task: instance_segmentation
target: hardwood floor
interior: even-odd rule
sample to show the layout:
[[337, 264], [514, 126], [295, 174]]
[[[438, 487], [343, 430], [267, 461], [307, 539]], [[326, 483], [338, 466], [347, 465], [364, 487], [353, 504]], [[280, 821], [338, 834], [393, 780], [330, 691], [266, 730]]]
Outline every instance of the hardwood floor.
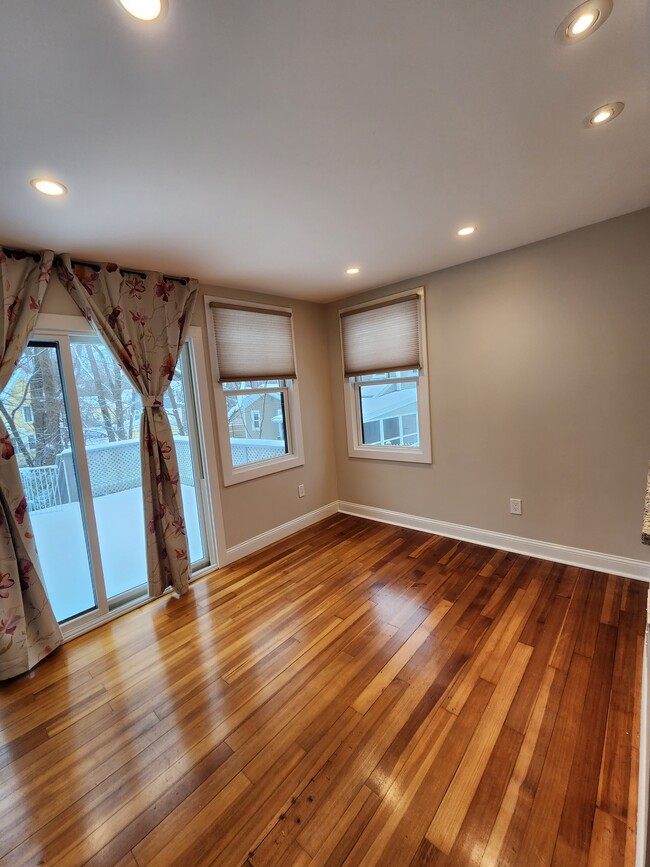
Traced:
[[630, 865], [634, 863], [645, 584], [339, 515], [196, 583], [188, 598], [159, 600], [67, 645], [28, 676], [0, 688], [0, 864], [130, 865], [409, 865]]

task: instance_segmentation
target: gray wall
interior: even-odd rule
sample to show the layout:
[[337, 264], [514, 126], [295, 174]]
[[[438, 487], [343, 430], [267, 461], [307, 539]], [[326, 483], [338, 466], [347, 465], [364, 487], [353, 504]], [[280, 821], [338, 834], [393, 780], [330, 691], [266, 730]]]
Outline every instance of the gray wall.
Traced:
[[[650, 560], [650, 549], [639, 542], [650, 439], [650, 213], [650, 208], [527, 246], [356, 296], [355, 301], [425, 285], [432, 401], [433, 465], [420, 465], [373, 461], [347, 457], [337, 310], [349, 300], [328, 306], [329, 339], [339, 496], [342, 500], [620, 556]], [[509, 497], [523, 498], [523, 516], [509, 515]]]
[[[220, 489], [227, 545], [234, 545], [339, 498], [348, 501], [544, 541], [650, 561], [650, 549], [639, 542], [647, 463], [650, 455], [650, 215], [648, 209], [537, 243], [354, 297], [354, 301], [424, 285], [426, 289], [432, 409], [433, 465], [412, 465], [347, 458], [337, 314], [340, 304], [322, 305], [215, 287], [202, 287], [202, 293], [292, 306], [301, 392], [305, 466]], [[53, 281], [45, 300], [44, 312], [79, 314], [63, 289]], [[202, 298], [197, 304], [194, 323], [203, 328], [206, 360], [210, 357]], [[524, 514], [519, 518], [508, 514], [509, 497], [522, 497]], [[305, 483], [305, 499], [296, 497], [299, 483]]]

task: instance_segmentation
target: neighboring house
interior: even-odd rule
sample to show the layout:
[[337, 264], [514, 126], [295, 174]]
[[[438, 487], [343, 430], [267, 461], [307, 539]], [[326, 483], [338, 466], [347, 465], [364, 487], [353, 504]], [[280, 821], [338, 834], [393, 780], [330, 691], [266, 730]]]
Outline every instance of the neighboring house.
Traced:
[[279, 398], [273, 394], [260, 394], [228, 396], [228, 419], [231, 438], [263, 439], [268, 440], [284, 440], [283, 432], [281, 403]]
[[398, 385], [391, 384], [375, 395], [363, 398], [363, 440], [366, 445], [410, 445], [417, 446], [419, 441], [417, 419], [416, 389], [412, 388], [402, 388]]
[[[6, 389], [0, 396], [2, 403], [0, 410], [4, 421], [16, 443], [17, 458], [19, 467], [24, 467], [28, 465], [23, 449], [29, 450], [33, 458], [37, 445], [34, 424], [34, 415], [30, 400], [28, 374], [19, 366], [15, 371]], [[16, 430], [12, 430], [8, 423], [7, 414], [11, 420]]]

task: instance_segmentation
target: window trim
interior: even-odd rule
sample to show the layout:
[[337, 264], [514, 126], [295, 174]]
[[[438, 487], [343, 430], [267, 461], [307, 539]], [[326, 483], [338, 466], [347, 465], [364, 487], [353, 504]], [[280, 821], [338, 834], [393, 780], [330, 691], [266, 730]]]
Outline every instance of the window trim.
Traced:
[[[381, 305], [415, 295], [419, 298], [420, 310], [419, 321], [422, 367], [415, 379], [417, 388], [418, 424], [420, 439], [420, 447], [400, 446], [378, 446], [363, 444], [362, 423], [359, 398], [359, 380], [354, 377], [343, 377], [344, 398], [348, 456], [352, 458], [356, 458], [415, 463], [432, 463], [430, 404], [425, 292], [424, 286], [377, 299], [377, 304]], [[339, 309], [339, 340], [341, 364], [341, 371], [344, 372], [343, 349], [341, 327], [341, 313], [372, 306], [367, 302]]]
[[229, 486], [300, 466], [305, 465], [300, 403], [298, 361], [296, 356], [293, 314], [292, 308], [246, 301], [236, 300], [237, 304], [254, 309], [287, 313], [291, 314], [292, 342], [296, 372], [296, 379], [286, 380], [286, 385], [280, 389], [286, 393], [285, 420], [288, 443], [291, 451], [287, 454], [255, 463], [246, 464], [239, 467], [233, 466], [226, 403], [226, 395], [220, 382], [214, 332], [211, 326], [210, 303], [233, 303], [233, 299], [216, 296], [205, 296], [204, 300], [215, 404], [217, 428], [217, 435], [224, 488]]

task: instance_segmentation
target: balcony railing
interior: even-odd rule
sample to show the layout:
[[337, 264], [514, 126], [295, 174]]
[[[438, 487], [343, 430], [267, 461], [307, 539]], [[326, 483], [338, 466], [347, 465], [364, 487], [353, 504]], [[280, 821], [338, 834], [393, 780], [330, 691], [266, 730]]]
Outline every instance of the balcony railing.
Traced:
[[[142, 482], [139, 440], [126, 440], [113, 443], [101, 443], [87, 446], [86, 450], [93, 497], [100, 497], [140, 487]], [[54, 508], [70, 502], [78, 501], [79, 497], [72, 453], [70, 449], [66, 449], [57, 455], [54, 465], [19, 468], [30, 512]], [[178, 436], [174, 438], [178, 460], [180, 481], [182, 485], [194, 487], [194, 479], [189, 438]]]
[[286, 454], [284, 441], [280, 440], [274, 440], [247, 438], [231, 437], [230, 441], [231, 445], [232, 458], [233, 466], [239, 466], [250, 463], [266, 460]]
[[53, 465], [51, 466], [44, 466], [20, 468], [20, 474], [29, 507], [31, 511], [56, 508], [61, 506], [68, 501], [67, 492], [62, 496], [59, 484], [59, 466]]

